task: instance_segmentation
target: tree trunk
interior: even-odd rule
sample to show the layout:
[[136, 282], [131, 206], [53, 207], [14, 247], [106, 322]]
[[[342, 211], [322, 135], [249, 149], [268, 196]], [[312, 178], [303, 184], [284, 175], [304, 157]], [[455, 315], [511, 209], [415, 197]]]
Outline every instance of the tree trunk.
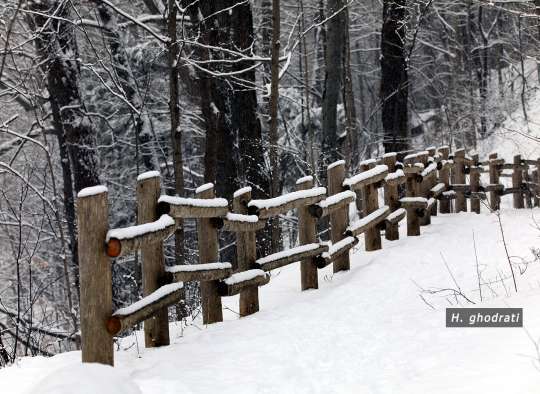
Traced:
[[383, 21], [381, 41], [381, 87], [382, 119], [384, 134], [384, 147], [386, 152], [407, 150], [409, 145], [408, 134], [408, 115], [407, 111], [408, 89], [408, 77], [405, 45], [406, 33], [406, 10], [407, 4], [405, 0], [383, 0]]
[[[337, 107], [341, 90], [343, 73], [343, 57], [345, 53], [346, 26], [345, 1], [341, 0], [328, 0], [327, 5], [327, 17], [330, 18], [327, 23], [327, 35], [325, 65], [326, 63], [325, 83], [322, 107], [322, 130], [323, 136], [321, 157], [322, 159], [322, 167], [326, 167], [326, 165], [342, 158], [342, 153], [340, 150], [340, 136], [338, 135], [337, 114]], [[321, 167], [321, 174], [324, 172]]]

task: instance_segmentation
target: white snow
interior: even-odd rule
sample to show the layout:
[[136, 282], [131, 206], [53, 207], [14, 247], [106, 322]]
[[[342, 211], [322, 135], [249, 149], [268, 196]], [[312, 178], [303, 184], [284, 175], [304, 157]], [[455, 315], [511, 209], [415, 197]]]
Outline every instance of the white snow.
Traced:
[[164, 214], [156, 221], [128, 227], [109, 230], [106, 237], [106, 242], [108, 242], [111, 238], [115, 238], [119, 240], [130, 239], [143, 235], [163, 230], [168, 227], [175, 225], [175, 221], [170, 215]]
[[250, 186], [246, 186], [246, 187], [241, 188], [235, 191], [233, 195], [234, 198], [238, 197], [246, 193], [248, 193], [252, 191], [252, 189]]
[[313, 181], [313, 176], [310, 175], [299, 178], [296, 182], [296, 185], [299, 185], [303, 183]]
[[263, 266], [268, 263], [284, 258], [300, 253], [308, 252], [319, 248], [321, 244], [315, 243], [306, 244], [298, 246], [279, 252], [265, 256], [256, 260], [255, 263], [260, 266]]
[[103, 193], [107, 193], [108, 191], [107, 187], [103, 185], [97, 185], [99, 186], [94, 186], [85, 188], [78, 192], [77, 196], [78, 198], [82, 198], [91, 196]]
[[214, 263], [196, 264], [177, 265], [165, 267], [165, 271], [170, 273], [185, 272], [191, 272], [211, 270], [220, 269], [228, 269], [232, 268], [231, 263], [225, 262], [218, 262]]
[[423, 197], [404, 197], [399, 200], [399, 201], [403, 203], [427, 203], [427, 199]]
[[248, 206], [253, 206], [259, 209], [278, 207], [294, 201], [306, 198], [312, 197], [321, 196], [326, 194], [326, 188], [322, 187], [316, 187], [314, 188], [292, 192], [280, 196], [268, 199], [256, 200], [251, 200], [248, 204]]
[[388, 181], [398, 179], [405, 176], [403, 170], [399, 169], [394, 172], [390, 173], [385, 177], [385, 181]]
[[431, 191], [432, 192], [436, 194], [439, 193], [441, 193], [445, 188], [446, 187], [444, 183], [437, 183], [435, 186], [430, 189]]
[[149, 171], [142, 173], [137, 176], [137, 182], [139, 182], [148, 179], [158, 177], [162, 176], [161, 175], [159, 171]]
[[195, 193], [198, 194], [210, 189], [214, 187], [214, 184], [212, 183], [206, 183], [196, 188]]
[[382, 155], [382, 158], [397, 157], [397, 153], [395, 152], [388, 152], [390, 153], [386, 153]]
[[164, 202], [168, 203], [172, 205], [185, 206], [212, 208], [227, 207], [228, 203], [226, 199], [222, 198], [201, 199], [197, 198], [188, 198], [175, 196], [161, 195], [157, 202]]
[[376, 159], [375, 159], [371, 158], [373, 159], [368, 159], [364, 160], [359, 163], [360, 166], [366, 166], [374, 164], [376, 164]]
[[132, 304], [126, 307], [121, 308], [117, 310], [112, 314], [115, 316], [124, 316], [129, 315], [138, 311], [142, 309], [148, 305], [177, 291], [183, 288], [183, 282], [176, 282], [178, 283], [173, 283], [162, 286], [147, 296]]
[[246, 222], [255, 223], [259, 220], [258, 216], [254, 215], [248, 215], [233, 213], [229, 212], [226, 216], [226, 219], [230, 221], [241, 222]]
[[437, 164], [435, 163], [431, 163], [422, 171], [421, 175], [424, 177], [426, 177], [432, 173], [432, 172], [437, 171]]
[[263, 270], [257, 269], [248, 270], [236, 273], [227, 278], [222, 281], [228, 285], [233, 285], [253, 279], [259, 277], [267, 275]]
[[406, 210], [403, 208], [398, 208], [398, 209], [391, 213], [387, 216], [386, 220], [390, 221], [398, 217], [404, 213], [406, 213]]
[[389, 209], [389, 207], [385, 205], [381, 207], [362, 218], [354, 222], [349, 225], [348, 230], [353, 231], [353, 232], [358, 229], [364, 226], [369, 224], [373, 221], [379, 218], [385, 214], [386, 214]]
[[[58, 369], [48, 375], [36, 383], [26, 394], [131, 394], [142, 394], [139, 388], [133, 381], [127, 373], [113, 367], [100, 364], [69, 364]], [[6, 394], [10, 391], [2, 391]]]
[[317, 204], [322, 208], [326, 208], [333, 205], [337, 204], [342, 201], [349, 198], [353, 197], [353, 201], [356, 200], [356, 195], [353, 191], [347, 190], [328, 197], [324, 200], [321, 201]]
[[368, 179], [374, 176], [376, 176], [388, 171], [388, 165], [378, 165], [373, 168], [369, 170], [360, 173], [349, 178], [346, 178], [343, 182], [343, 186], [348, 186], [350, 187]]
[[335, 243], [329, 242], [328, 243], [329, 248], [327, 252], [322, 252], [322, 257], [326, 259], [331, 258], [333, 254], [350, 245], [355, 243], [357, 241], [356, 237], [350, 236], [348, 236]]
[[[268, 285], [259, 288], [260, 312], [248, 317], [238, 318], [238, 296], [223, 298], [225, 322], [211, 325], [201, 325], [200, 315], [193, 323], [181, 328], [179, 323], [171, 323], [171, 346], [145, 349], [143, 331], [122, 339], [115, 351], [115, 368], [95, 366], [96, 374], [87, 372], [92, 365], [80, 366], [80, 352], [71, 352], [52, 357], [22, 357], [11, 367], [0, 369], [1, 392], [8, 394], [139, 394], [135, 387], [122, 391], [127, 384], [134, 384], [142, 394], [188, 393], [193, 394], [310, 393], [423, 394], [520, 394], [537, 393], [540, 386], [539, 365], [535, 345], [540, 337], [540, 305], [539, 262], [529, 264], [523, 276], [517, 271], [518, 294], [513, 290], [504, 246], [497, 218], [482, 207], [483, 213], [441, 214], [432, 218], [432, 224], [423, 228], [420, 237], [406, 237], [406, 226], [400, 225], [400, 240], [393, 241], [382, 240], [383, 249], [371, 252], [363, 252], [363, 237], [351, 257], [351, 270], [333, 275], [331, 265], [319, 271], [319, 289], [300, 292], [300, 268], [296, 265], [284, 266]], [[480, 307], [524, 307], [524, 329], [445, 328], [445, 310], [446, 306], [468, 306], [467, 302], [444, 293], [426, 294], [420, 288], [435, 290], [455, 287], [445, 261], [462, 290]], [[538, 247], [539, 232], [534, 226], [532, 214], [540, 221], [540, 210], [502, 210], [501, 216], [507, 247], [517, 267], [525, 267], [518, 256], [528, 261], [532, 259], [530, 247]], [[476, 268], [475, 243], [483, 286], [483, 302], [479, 297]], [[43, 382], [56, 385], [52, 392]], [[96, 387], [95, 391], [84, 392], [85, 387]], [[420, 294], [432, 305], [434, 310], [421, 299]], [[511, 203], [511, 197], [505, 195], [502, 200]], [[504, 276], [504, 286], [499, 277], [499, 272]], [[83, 367], [84, 372], [70, 372]]]
[[340, 160], [336, 161], [328, 165], [327, 170], [329, 170], [335, 167], [340, 165], [344, 165], [345, 164], [345, 160]]

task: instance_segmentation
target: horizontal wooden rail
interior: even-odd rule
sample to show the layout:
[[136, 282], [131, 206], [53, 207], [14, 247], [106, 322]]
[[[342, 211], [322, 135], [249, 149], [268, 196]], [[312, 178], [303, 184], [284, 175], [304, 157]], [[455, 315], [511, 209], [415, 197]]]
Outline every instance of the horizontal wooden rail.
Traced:
[[266, 221], [261, 219], [256, 215], [248, 215], [233, 213], [229, 212], [223, 220], [223, 224], [222, 229], [226, 231], [237, 232], [247, 232], [260, 230], [265, 227]]
[[406, 178], [405, 174], [402, 169], [399, 169], [394, 172], [390, 173], [388, 173], [384, 179], [385, 183], [389, 185], [400, 185], [405, 183], [406, 182]]
[[390, 223], [391, 224], [395, 224], [400, 222], [406, 215], [406, 210], [403, 208], [398, 208], [397, 210], [391, 213], [386, 217], [386, 221]]
[[224, 279], [228, 277], [232, 274], [232, 267], [231, 263], [225, 262], [221, 263], [217, 263], [195, 264], [170, 266], [165, 268], [166, 282], [181, 282], [196, 281], [203, 282]]
[[319, 203], [310, 205], [308, 208], [309, 213], [314, 217], [319, 218], [325, 217], [336, 210], [348, 205], [356, 200], [356, 195], [353, 191], [347, 190], [330, 196], [324, 200], [320, 201]]
[[326, 188], [322, 187], [317, 187], [309, 189], [297, 191], [273, 198], [261, 200], [251, 200], [248, 204], [248, 209], [250, 214], [255, 214], [260, 218], [267, 218], [280, 215], [287, 212], [292, 209], [302, 206], [314, 204], [324, 199], [326, 195]]
[[166, 239], [174, 233], [176, 226], [173, 218], [165, 214], [160, 217], [157, 221], [128, 227], [109, 230], [106, 237], [106, 252], [109, 257], [118, 257], [138, 250], [144, 244], [150, 244], [162, 241]]
[[265, 285], [270, 282], [270, 275], [267, 273], [259, 269], [252, 269], [250, 270], [244, 271], [234, 274], [227, 278], [219, 282], [218, 289], [221, 296], [233, 296], [238, 294], [244, 289], [255, 286], [258, 287]]
[[346, 233], [347, 236], [357, 236], [374, 227], [385, 220], [390, 213], [390, 209], [388, 206], [384, 206], [379, 208], [373, 212], [367, 215], [363, 218], [353, 223], [347, 228]]
[[312, 243], [310, 244], [302, 245], [283, 251], [260, 258], [255, 261], [255, 266], [265, 271], [270, 271], [307, 258], [320, 255], [324, 252], [328, 251], [328, 245], [316, 243]]
[[354, 190], [382, 181], [388, 174], [388, 166], [384, 165], [378, 165], [373, 168], [346, 179], [343, 182], [343, 187]]
[[182, 296], [183, 283], [173, 283], [161, 287], [149, 295], [129, 306], [118, 310], [107, 320], [106, 325], [107, 331], [112, 335], [117, 335], [129, 329], [136, 324], [145, 320], [151, 317], [162, 309], [179, 302]]
[[336, 257], [340, 256], [345, 253], [349, 252], [359, 241], [357, 237], [352, 236], [348, 236], [335, 243], [330, 243], [328, 250], [321, 255], [321, 259], [317, 259], [316, 262], [317, 268], [321, 269], [331, 264]]
[[211, 198], [207, 199], [195, 198], [188, 198], [173, 196], [162, 195], [158, 200], [158, 214], [168, 214], [175, 218], [209, 218], [226, 216], [229, 211], [227, 199], [221, 198]]

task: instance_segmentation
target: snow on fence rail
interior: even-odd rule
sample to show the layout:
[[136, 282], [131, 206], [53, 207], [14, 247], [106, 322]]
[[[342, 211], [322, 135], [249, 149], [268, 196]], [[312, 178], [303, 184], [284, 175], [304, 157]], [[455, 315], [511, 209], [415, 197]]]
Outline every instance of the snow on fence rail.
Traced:
[[[407, 217], [407, 236], [418, 236], [422, 226], [431, 224], [431, 216], [444, 213], [467, 211], [469, 199], [471, 212], [480, 213], [480, 200], [489, 196], [489, 209], [498, 210], [501, 196], [512, 194], [514, 208], [539, 206], [540, 188], [540, 159], [523, 159], [518, 154], [510, 164], [492, 153], [487, 160], [480, 161], [477, 155], [465, 156], [465, 150], [457, 150], [451, 156], [449, 147], [430, 148], [420, 152], [389, 153], [376, 160], [365, 160], [360, 165], [360, 173], [346, 177], [345, 161], [337, 161], [327, 167], [328, 189], [315, 186], [312, 175], [297, 179], [295, 191], [267, 200], [251, 200], [251, 187], [244, 187], [235, 192], [232, 203], [215, 196], [212, 183], [198, 187], [194, 198], [161, 195], [160, 174], [154, 171], [142, 174], [137, 178], [138, 225], [117, 229], [108, 229], [107, 187], [99, 186], [83, 189], [78, 195], [77, 211], [79, 226], [79, 242], [82, 361], [113, 364], [113, 336], [121, 334], [144, 320], [145, 342], [146, 347], [169, 345], [168, 308], [182, 298], [183, 282], [200, 281], [204, 324], [222, 321], [221, 297], [239, 295], [240, 317], [259, 311], [258, 288], [270, 282], [269, 272], [300, 261], [301, 289], [318, 288], [318, 270], [332, 263], [334, 272], [350, 268], [349, 251], [358, 244], [360, 236], [364, 235], [366, 251], [381, 249], [381, 230], [389, 241], [399, 239], [398, 223]], [[112, 287], [110, 258], [140, 251], [144, 298], [131, 305], [112, 312]], [[293, 209], [297, 210], [298, 220], [299, 245], [286, 250], [256, 258], [256, 232], [266, 225], [266, 218], [277, 216]], [[164, 267], [163, 242], [178, 228], [175, 219], [197, 218], [199, 264]], [[237, 266], [219, 260], [219, 230], [234, 232], [236, 237]], [[329, 216], [330, 239], [327, 243], [318, 238], [317, 220]], [[349, 224], [349, 206], [361, 207], [359, 220]], [[512, 186], [507, 187], [498, 180], [508, 171]], [[379, 188], [384, 189], [384, 206], [378, 207]]]

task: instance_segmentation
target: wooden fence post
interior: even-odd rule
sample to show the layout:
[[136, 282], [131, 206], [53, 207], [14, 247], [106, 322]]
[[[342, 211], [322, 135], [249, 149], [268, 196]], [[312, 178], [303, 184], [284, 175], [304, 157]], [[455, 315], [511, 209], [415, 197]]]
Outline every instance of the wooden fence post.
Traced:
[[524, 177], [524, 181], [526, 186], [525, 197], [526, 208], [531, 208], [533, 207], [532, 200], [534, 188], [534, 185], [531, 184], [531, 175], [529, 174], [528, 165], [525, 165], [525, 170], [523, 171]]
[[478, 194], [479, 190], [480, 182], [480, 168], [476, 165], [478, 162], [478, 153], [472, 156], [474, 164], [470, 169], [470, 177], [471, 195], [470, 200], [471, 212], [480, 213], [480, 198]]
[[[389, 206], [391, 212], [396, 211], [400, 206], [399, 200], [398, 185], [397, 183], [390, 183], [384, 182], [384, 199], [385, 205]], [[385, 220], [385, 238], [388, 240], [395, 240], [399, 239], [399, 222], [391, 223]], [[383, 164], [387, 165], [389, 173], [395, 172], [396, 168], [397, 154], [388, 154], [383, 156]]]
[[[429, 176], [429, 187], [427, 191], [428, 195], [428, 200], [431, 194], [431, 189], [438, 183], [438, 179], [437, 172], [435, 169]], [[437, 216], [438, 210], [438, 200], [434, 198], [434, 201], [431, 207], [430, 212], [430, 216]], [[431, 148], [427, 148], [429, 156], [435, 160], [435, 156], [437, 152], [437, 151], [435, 147]]]
[[78, 240], [78, 249], [80, 276], [80, 309], [82, 352], [82, 362], [114, 365], [113, 337], [106, 330], [106, 322], [112, 313], [112, 277], [110, 260], [105, 251], [105, 242], [108, 229], [108, 195], [107, 190], [103, 185], [84, 189], [78, 194], [77, 211], [79, 233]]
[[[242, 231], [236, 233], [237, 267], [238, 272], [246, 271], [250, 269], [254, 266], [256, 259], [256, 231]], [[244, 288], [240, 293], [239, 304], [240, 316], [246, 316], [255, 313], [259, 311], [259, 298], [257, 285]], [[251, 188], [247, 187], [234, 194], [233, 203], [233, 209], [236, 213], [248, 215], [248, 204], [251, 199]]]
[[[496, 162], [498, 156], [496, 152], [489, 155], [489, 181], [491, 185], [495, 185], [499, 184], [499, 171], [498, 166]], [[500, 193], [496, 190], [492, 190], [494, 191], [490, 191], [490, 208], [494, 211], [499, 209], [500, 205]]]
[[[431, 186], [431, 175], [426, 175], [428, 176], [423, 177], [420, 186], [420, 191], [419, 196], [429, 199], [429, 197]], [[424, 214], [419, 220], [421, 226], [425, 226], [431, 224], [431, 210], [427, 209]], [[425, 170], [428, 165], [428, 152], [423, 152], [418, 154], [418, 160], [424, 167]]]
[[[213, 224], [211, 218], [198, 218], [198, 237], [199, 259], [199, 264], [214, 263], [219, 261], [219, 250], [218, 231]], [[201, 300], [203, 312], [203, 324], [209, 324], [223, 321], [222, 304], [218, 288], [219, 280], [200, 282], [201, 292]], [[203, 199], [210, 199], [215, 197], [213, 184], [209, 184], [197, 193], [196, 197]]]
[[533, 179], [536, 184], [534, 188], [533, 187], [534, 193], [534, 205], [538, 207], [540, 207], [540, 158], [539, 158], [537, 159], [536, 160], [536, 170], [534, 171], [535, 175], [534, 174]]
[[[336, 210], [330, 214], [331, 236], [331, 241], [335, 244], [344, 238], [349, 223], [348, 216], [348, 206], [346, 206]], [[344, 191], [343, 182], [345, 178], [345, 163], [343, 160], [330, 164], [327, 169], [328, 189], [328, 196], [333, 195], [338, 193]], [[344, 253], [333, 260], [333, 272], [335, 273], [344, 270], [350, 270], [350, 262], [349, 253]]]
[[518, 209], [524, 208], [524, 204], [523, 193], [521, 189], [523, 181], [523, 177], [521, 159], [521, 155], [514, 155], [513, 165], [512, 182], [512, 187], [518, 189], [513, 194], [513, 208]]
[[[152, 222], [158, 219], [157, 210], [157, 204], [161, 193], [160, 176], [158, 172], [149, 172], [140, 175], [137, 179], [137, 206], [138, 224]], [[160, 287], [160, 282], [165, 272], [165, 267], [163, 245], [163, 241], [150, 243], [143, 243], [141, 247], [142, 283], [144, 297], [149, 295]], [[165, 346], [170, 344], [169, 334], [168, 308], [164, 308], [151, 318], [144, 321], [145, 344], [146, 348], [153, 347]]]
[[[448, 165], [444, 165], [439, 172], [439, 182], [444, 183], [446, 191], [448, 189], [450, 182], [450, 171]], [[451, 213], [451, 201], [448, 199], [442, 199], [440, 202], [440, 213]], [[439, 148], [439, 152], [443, 160], [448, 160], [450, 149], [447, 145], [443, 147]]]
[[[298, 220], [299, 242], [300, 245], [304, 245], [317, 242], [317, 219], [309, 213], [309, 206], [305, 205], [298, 208]], [[315, 257], [309, 257], [301, 261], [300, 267], [301, 273], [301, 290], [312, 289], [318, 289], [318, 270], [315, 261]], [[312, 177], [304, 177], [301, 183], [296, 182], [296, 190], [304, 190], [313, 188], [314, 184]]]
[[[465, 157], [465, 149], [460, 149], [455, 151], [454, 156], [454, 164], [455, 184], [465, 184], [466, 182], [465, 167], [464, 163]], [[456, 200], [455, 204], [456, 208], [456, 213], [462, 212], [467, 212], [467, 202], [463, 191], [456, 191]]]
[[[364, 204], [366, 216], [375, 211], [379, 208], [378, 201], [378, 189], [376, 184], [370, 184], [362, 188], [365, 200]], [[371, 251], [378, 250], [382, 247], [380, 230], [378, 226], [374, 226], [364, 232], [365, 240], [365, 251]], [[367, 164], [360, 164], [360, 171], [362, 172], [367, 171], [375, 167], [374, 163], [370, 162]]]

